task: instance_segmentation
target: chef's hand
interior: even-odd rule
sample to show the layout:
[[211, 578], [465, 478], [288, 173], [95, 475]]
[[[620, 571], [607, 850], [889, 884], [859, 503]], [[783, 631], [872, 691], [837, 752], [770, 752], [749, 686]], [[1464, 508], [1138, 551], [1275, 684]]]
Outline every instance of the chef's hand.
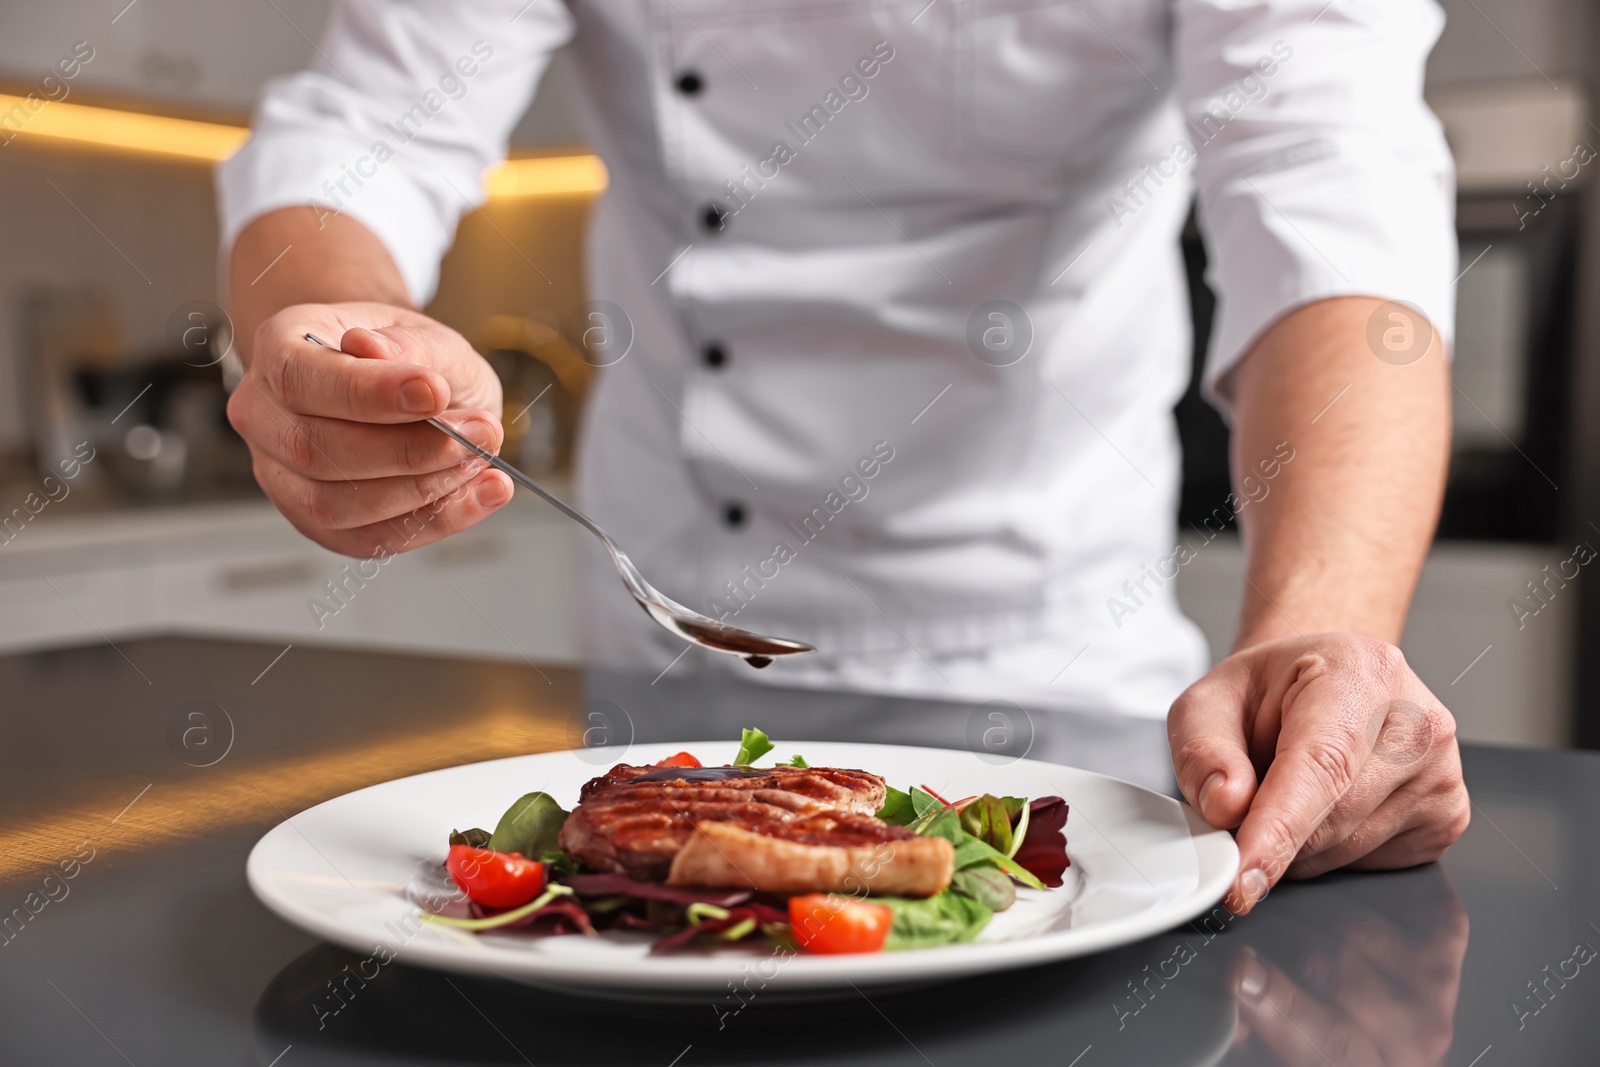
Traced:
[[[300, 532], [328, 549], [358, 557], [384, 556], [417, 548], [479, 522], [512, 498], [511, 480], [422, 420], [440, 416], [485, 450], [497, 453], [502, 442], [500, 383], [488, 365], [459, 334], [415, 311], [378, 303], [292, 305], [264, 320], [255, 333], [246, 374], [228, 401], [229, 420], [251, 449], [255, 476], [269, 498]], [[330, 346], [322, 348], [304, 339], [308, 331]]]
[[1341, 866], [1374, 869], [1405, 867], [1436, 860], [1466, 829], [1470, 815], [1451, 715], [1412, 672], [1397, 648], [1381, 641], [1344, 632], [1266, 641], [1230, 655], [1180, 696], [1169, 713], [1168, 730], [1178, 783], [1187, 799], [1211, 826], [1237, 829], [1241, 872], [1223, 903], [1236, 914], [1246, 913], [1281, 877], [1308, 878]]

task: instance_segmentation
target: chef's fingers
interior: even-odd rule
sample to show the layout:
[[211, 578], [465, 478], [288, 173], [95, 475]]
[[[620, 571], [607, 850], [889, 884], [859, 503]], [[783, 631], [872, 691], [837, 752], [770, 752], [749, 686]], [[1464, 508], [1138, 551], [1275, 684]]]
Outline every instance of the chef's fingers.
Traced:
[[[1310, 878], [1341, 866], [1353, 865], [1372, 870], [1411, 866], [1435, 860], [1461, 835], [1470, 820], [1470, 804], [1460, 775], [1458, 750], [1453, 743], [1432, 744], [1427, 760], [1402, 765], [1388, 761], [1381, 746], [1367, 763], [1365, 772], [1313, 834], [1289, 869], [1290, 878]], [[1387, 793], [1380, 804], [1357, 819], [1378, 789]], [[1439, 709], [1440, 724], [1434, 728], [1444, 733], [1451, 730], [1449, 716]]]
[[1382, 1057], [1369, 1038], [1343, 1013], [1307, 993], [1275, 966], [1263, 960], [1251, 950], [1245, 948], [1235, 969], [1233, 987], [1240, 1017], [1285, 1067], [1322, 1067], [1327, 1064], [1382, 1064]]
[[449, 385], [448, 405], [453, 408], [498, 410], [502, 399], [500, 383], [487, 362], [461, 335], [436, 321], [416, 313], [404, 312], [397, 318], [371, 323], [354, 324], [337, 335], [339, 347], [345, 352], [358, 358], [405, 367], [423, 368], [441, 375]]
[[[253, 450], [265, 453], [298, 474], [312, 479], [358, 481], [368, 478], [428, 473], [452, 467], [473, 456], [462, 446], [429, 424], [382, 425], [294, 414], [283, 409], [254, 381], [247, 377], [228, 402], [229, 419]], [[451, 423], [476, 444], [490, 452], [498, 452], [504, 436], [499, 420], [487, 411], [451, 412]]]
[[1248, 911], [1284, 873], [1309, 838], [1361, 775], [1371, 755], [1372, 737], [1376, 734], [1360, 697], [1354, 699], [1336, 673], [1313, 674], [1284, 698], [1284, 712], [1275, 756], [1235, 836], [1241, 856], [1240, 876], [1225, 903], [1239, 915]]
[[1411, 828], [1415, 802], [1405, 778], [1373, 758], [1355, 781], [1333, 804], [1290, 860], [1285, 876], [1296, 880], [1314, 877], [1365, 855], [1391, 837]]
[[[1365, 783], [1352, 787], [1314, 831], [1289, 865], [1286, 876], [1296, 880], [1308, 879], [1356, 862], [1426, 823], [1428, 818], [1417, 792], [1407, 782], [1396, 789], [1392, 783], [1385, 788], [1386, 795], [1373, 802], [1373, 789]], [[1403, 865], [1410, 866], [1423, 861], [1419, 859]]]
[[337, 479], [325, 481], [307, 478], [264, 456], [255, 465], [254, 474], [275, 505], [301, 527], [327, 531], [348, 530], [404, 515], [453, 493], [489, 465], [478, 457], [447, 469], [426, 474], [364, 479], [358, 483]]
[[1246, 721], [1249, 714], [1249, 672], [1241, 662], [1224, 662], [1181, 694], [1168, 713], [1168, 735], [1177, 782], [1187, 801], [1213, 826], [1226, 829], [1238, 826], [1256, 793], [1257, 779], [1247, 748]]
[[482, 359], [459, 335], [431, 320], [421, 319], [413, 322], [398, 322], [372, 328], [356, 327], [347, 330], [338, 340], [339, 349], [366, 359], [398, 361], [403, 364], [428, 368], [447, 374], [466, 357], [475, 362]]
[[[436, 416], [448, 408], [451, 398], [451, 385], [439, 371], [392, 358], [367, 358], [305, 340], [303, 335], [259, 339], [250, 371], [273, 394], [275, 401], [288, 413], [374, 423], [404, 423]], [[344, 336], [357, 338], [354, 344], [365, 351], [393, 347], [392, 343], [368, 330], [349, 330]]]
[[301, 531], [331, 550], [360, 558], [381, 558], [422, 547], [468, 528], [488, 517], [511, 499], [514, 487], [507, 475], [491, 468], [483, 471], [450, 493], [409, 513], [349, 530]]
[[1463, 803], [1461, 812], [1457, 815], [1432, 822], [1413, 826], [1387, 840], [1351, 863], [1353, 870], [1390, 870], [1414, 866], [1438, 859], [1466, 828], [1470, 818], [1470, 808]]

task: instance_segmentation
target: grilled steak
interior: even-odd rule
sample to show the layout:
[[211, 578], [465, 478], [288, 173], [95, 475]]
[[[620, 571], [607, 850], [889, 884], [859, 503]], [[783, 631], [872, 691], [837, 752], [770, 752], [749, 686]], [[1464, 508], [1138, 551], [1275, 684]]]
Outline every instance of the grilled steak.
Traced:
[[713, 786], [726, 789], [779, 789], [834, 806], [873, 816], [881, 807], [887, 795], [884, 780], [865, 771], [833, 768], [799, 768], [781, 767], [763, 770], [733, 767], [691, 768], [667, 768], [619, 764], [606, 774], [587, 783], [581, 790], [580, 803], [625, 783], [639, 789], [651, 785], [656, 787]]
[[890, 826], [874, 817], [886, 794], [883, 780], [864, 771], [832, 768], [780, 768], [758, 771], [741, 768], [657, 768], [620, 765], [583, 787], [580, 803], [561, 829], [560, 846], [589, 868], [675, 885], [736, 886], [779, 892], [834, 891], [926, 896], [942, 891], [953, 874], [953, 850], [948, 840], [919, 837], [904, 828]]

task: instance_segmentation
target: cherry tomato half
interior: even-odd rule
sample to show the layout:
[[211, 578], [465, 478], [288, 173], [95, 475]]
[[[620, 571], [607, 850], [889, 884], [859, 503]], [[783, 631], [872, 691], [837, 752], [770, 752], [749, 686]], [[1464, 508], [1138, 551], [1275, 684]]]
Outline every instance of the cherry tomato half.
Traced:
[[797, 943], [811, 952], [821, 954], [836, 954], [871, 952], [882, 950], [893, 920], [893, 913], [887, 906], [832, 894], [808, 894], [789, 898], [788, 909], [793, 935]]
[[447, 871], [473, 902], [487, 907], [510, 908], [526, 904], [539, 894], [545, 886], [545, 871], [542, 863], [526, 859], [520, 854], [455, 844], [450, 848], [446, 863]]
[[698, 759], [688, 752], [680, 752], [658, 762], [653, 766], [660, 767], [691, 768], [698, 768], [703, 765]]

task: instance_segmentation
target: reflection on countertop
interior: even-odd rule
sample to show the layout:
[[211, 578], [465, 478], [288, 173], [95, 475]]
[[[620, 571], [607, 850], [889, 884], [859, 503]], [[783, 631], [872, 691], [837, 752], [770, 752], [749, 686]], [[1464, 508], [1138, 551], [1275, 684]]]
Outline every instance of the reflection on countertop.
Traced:
[[[49, 903], [6, 943], [0, 977], [0, 1049], [20, 1062], [88, 1063], [110, 1055], [102, 1031], [133, 1063], [295, 1065], [416, 1064], [963, 1064], [976, 1062], [1096, 1065], [1398, 1064], [1450, 1067], [1590, 1063], [1600, 984], [1582, 977], [1574, 944], [1600, 944], [1590, 911], [1600, 879], [1592, 829], [1600, 814], [1600, 760], [1590, 754], [1466, 746], [1462, 756], [1475, 803], [1474, 824], [1442, 863], [1400, 872], [1339, 874], [1277, 888], [1251, 915], [1233, 920], [1217, 910], [1145, 941], [1093, 957], [949, 984], [802, 1003], [783, 997], [780, 982], [685, 1004], [592, 1001], [490, 979], [435, 972], [330, 948], [272, 916], [250, 895], [242, 874], [250, 847], [270, 826], [339, 791], [433, 766], [576, 744], [587, 712], [605, 700], [637, 742], [729, 736], [729, 724], [758, 722], [784, 737], [963, 746], [970, 706], [765, 688], [735, 680], [586, 674], [543, 665], [164, 638], [0, 658], [10, 734], [0, 753], [2, 905], [15, 905], [83, 841], [94, 851], [62, 899]], [[1056, 720], [1037, 714], [1040, 741], [1054, 760], [1137, 772], [1142, 741], [1084, 717]], [[210, 702], [209, 749], [174, 740], [172, 722], [193, 700]]]

